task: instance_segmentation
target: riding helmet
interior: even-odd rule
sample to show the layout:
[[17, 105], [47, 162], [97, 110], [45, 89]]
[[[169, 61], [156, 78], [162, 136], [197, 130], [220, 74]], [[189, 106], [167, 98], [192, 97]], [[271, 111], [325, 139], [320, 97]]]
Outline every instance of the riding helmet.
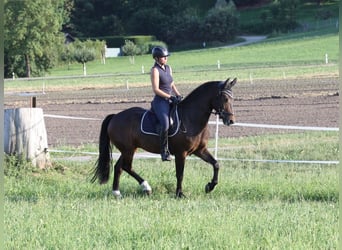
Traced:
[[169, 53], [167, 49], [159, 46], [155, 47], [152, 50], [152, 57], [154, 58], [158, 57], [157, 58], [165, 57], [169, 56]]

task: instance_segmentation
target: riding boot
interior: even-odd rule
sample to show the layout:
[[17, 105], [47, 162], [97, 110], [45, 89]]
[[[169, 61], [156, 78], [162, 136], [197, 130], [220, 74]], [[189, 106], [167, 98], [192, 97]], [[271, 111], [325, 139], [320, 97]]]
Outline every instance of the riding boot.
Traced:
[[160, 145], [161, 155], [162, 161], [171, 161], [171, 158], [170, 153], [168, 149], [168, 131], [161, 131], [160, 134]]

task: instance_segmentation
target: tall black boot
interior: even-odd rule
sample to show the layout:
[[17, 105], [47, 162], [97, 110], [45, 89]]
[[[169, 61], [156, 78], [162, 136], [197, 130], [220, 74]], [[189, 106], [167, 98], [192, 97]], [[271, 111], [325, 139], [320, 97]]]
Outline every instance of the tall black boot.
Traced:
[[168, 131], [161, 131], [160, 134], [160, 145], [161, 155], [162, 161], [171, 161], [171, 158], [170, 153], [168, 149]]

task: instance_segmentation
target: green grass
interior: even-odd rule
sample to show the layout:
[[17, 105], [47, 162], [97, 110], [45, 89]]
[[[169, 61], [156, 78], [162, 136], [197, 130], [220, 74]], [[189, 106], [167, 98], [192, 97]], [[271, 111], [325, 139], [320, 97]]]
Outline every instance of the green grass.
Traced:
[[[24, 163], [18, 167], [5, 165], [5, 243], [5, 249], [256, 249], [336, 249], [338, 240], [338, 184], [337, 165], [245, 162], [237, 161], [220, 161], [221, 165], [219, 184], [211, 194], [204, 194], [204, 186], [211, 179], [212, 168], [202, 161], [189, 158], [186, 163], [184, 182], [184, 191], [188, 198], [179, 200], [174, 198], [175, 186], [175, 171], [173, 163], [163, 163], [158, 159], [135, 159], [134, 164], [135, 170], [148, 180], [153, 189], [153, 194], [149, 197], [144, 196], [135, 180], [124, 173], [121, 178], [121, 191], [124, 199], [117, 200], [111, 196], [111, 181], [106, 185], [91, 184], [89, 180], [95, 157], [85, 163], [61, 159], [68, 154], [52, 154], [52, 159], [60, 158], [54, 162], [53, 168], [46, 170], [37, 170]], [[338, 134], [334, 132], [312, 132], [286, 135], [273, 135], [242, 138], [223, 139], [219, 141], [220, 150], [219, 157], [241, 158], [276, 159], [282, 155], [287, 159], [306, 160], [335, 160], [338, 156]], [[97, 145], [85, 145], [75, 150], [97, 152]]]
[[[329, 35], [306, 39], [295, 39], [282, 42], [266, 43], [244, 47], [230, 48], [220, 48], [173, 53], [169, 58], [169, 62], [172, 66], [175, 72], [202, 71], [208, 71], [217, 69], [217, 60], [220, 60], [221, 69], [257, 68], [295, 65], [293, 66], [320, 65], [325, 63], [325, 55], [327, 52], [332, 62], [337, 63], [338, 59], [338, 33]], [[98, 62], [89, 63], [88, 70], [90, 74], [102, 74], [109, 73], [116, 74], [133, 73], [140, 74], [142, 65], [147, 73], [153, 63], [152, 59], [150, 55], [144, 56], [137, 56], [134, 65], [129, 63], [128, 57], [111, 58], [107, 60], [106, 65], [102, 65]], [[81, 74], [81, 65], [75, 64], [68, 73], [65, 67], [58, 68], [50, 73], [52, 75], [74, 75]]]
[[[294, 37], [290, 39], [283, 37], [272, 41], [248, 46], [233, 48], [219, 48], [173, 53], [169, 60], [173, 68], [175, 81], [179, 84], [197, 83], [203, 81], [225, 79], [229, 77], [236, 77], [240, 80], [259, 79], [279, 79], [285, 76], [288, 78], [307, 77], [338, 74], [338, 34], [329, 34], [303, 38]], [[82, 68], [80, 64], [72, 64], [69, 71], [66, 66], [61, 66], [52, 70], [50, 76], [56, 78], [5, 80], [5, 92], [16, 91], [42, 91], [43, 84], [47, 90], [92, 87], [106, 87], [125, 86], [128, 82], [130, 86], [145, 85], [150, 85], [149, 69], [152, 64], [151, 56], [136, 56], [135, 65], [130, 63], [127, 57], [112, 58], [107, 60], [105, 66], [97, 61], [87, 63], [88, 77], [82, 77]], [[329, 58], [329, 64], [325, 64], [325, 53]], [[219, 59], [220, 69], [216, 66]], [[144, 65], [144, 74], [141, 72]]]

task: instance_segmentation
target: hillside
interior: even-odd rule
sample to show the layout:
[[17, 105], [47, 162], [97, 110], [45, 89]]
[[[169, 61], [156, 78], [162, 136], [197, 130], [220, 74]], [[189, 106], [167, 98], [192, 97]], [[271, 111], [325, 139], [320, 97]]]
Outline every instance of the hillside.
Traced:
[[[306, 1], [302, 1], [293, 12], [289, 11], [292, 7], [288, 5], [289, 10], [287, 12], [292, 14], [297, 25], [293, 32], [314, 30], [335, 26], [339, 16], [339, 0], [333, 0], [321, 1], [319, 6], [316, 1]], [[272, 32], [272, 27], [268, 27], [268, 25], [275, 25], [271, 23], [272, 15], [275, 10], [271, 1], [264, 1], [264, 3], [256, 6], [248, 5], [238, 9], [239, 15], [240, 33], [268, 34], [271, 29]]]

